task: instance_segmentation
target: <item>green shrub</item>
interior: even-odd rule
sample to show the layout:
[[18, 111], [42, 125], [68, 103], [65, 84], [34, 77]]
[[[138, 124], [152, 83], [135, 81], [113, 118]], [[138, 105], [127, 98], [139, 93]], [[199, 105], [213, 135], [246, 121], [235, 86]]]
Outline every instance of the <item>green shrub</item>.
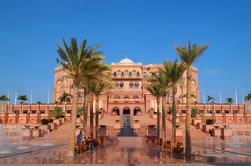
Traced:
[[215, 123], [214, 119], [207, 119], [206, 122], [206, 124], [214, 124]]
[[47, 125], [49, 122], [49, 120], [47, 119], [41, 119], [41, 124], [43, 125]]
[[79, 107], [77, 110], [77, 116], [78, 118], [84, 114], [84, 107]]
[[200, 111], [196, 108], [192, 108], [191, 113], [191, 117], [193, 118], [197, 117], [196, 116], [199, 112]]
[[50, 113], [51, 115], [52, 116], [56, 118], [60, 118], [65, 116], [65, 113], [64, 113], [62, 108], [57, 106], [56, 106], [52, 112]]

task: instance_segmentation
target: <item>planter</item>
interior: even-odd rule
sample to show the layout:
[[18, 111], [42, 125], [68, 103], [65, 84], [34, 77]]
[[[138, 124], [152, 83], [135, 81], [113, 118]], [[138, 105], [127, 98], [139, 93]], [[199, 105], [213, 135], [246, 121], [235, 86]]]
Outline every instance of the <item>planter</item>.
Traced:
[[54, 119], [53, 122], [59, 126], [60, 125], [61, 125], [60, 119]]
[[200, 119], [192, 119], [192, 125], [197, 125], [197, 123], [201, 123], [203, 121]]
[[24, 140], [28, 140], [32, 139], [33, 135], [33, 133], [32, 129], [28, 128], [23, 128], [22, 131], [22, 136]]
[[183, 130], [179, 128], [177, 128], [176, 131], [176, 142], [183, 142]]
[[221, 129], [219, 128], [215, 129], [213, 129], [213, 136], [220, 137], [221, 135]]
[[47, 133], [51, 130], [51, 126], [49, 125], [41, 125], [40, 128], [43, 132], [45, 134], [49, 134]]
[[33, 136], [32, 134], [33, 137], [37, 137], [41, 136], [41, 129], [35, 128], [32, 129]]
[[207, 132], [211, 129], [215, 129], [214, 128], [213, 124], [208, 125], [210, 124], [204, 124], [202, 128], [202, 131]]

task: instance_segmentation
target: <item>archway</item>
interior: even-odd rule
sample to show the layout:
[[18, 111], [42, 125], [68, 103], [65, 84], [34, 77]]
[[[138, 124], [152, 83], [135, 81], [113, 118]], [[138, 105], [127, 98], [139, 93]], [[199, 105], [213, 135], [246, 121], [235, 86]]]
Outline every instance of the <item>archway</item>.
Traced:
[[119, 108], [118, 107], [114, 107], [112, 111], [112, 115], [116, 115], [119, 116], [120, 114]]
[[130, 109], [126, 107], [126, 108], [123, 109], [123, 114], [130, 114]]
[[143, 114], [142, 113], [140, 108], [139, 107], [135, 107], [133, 113], [134, 116], [139, 115]]

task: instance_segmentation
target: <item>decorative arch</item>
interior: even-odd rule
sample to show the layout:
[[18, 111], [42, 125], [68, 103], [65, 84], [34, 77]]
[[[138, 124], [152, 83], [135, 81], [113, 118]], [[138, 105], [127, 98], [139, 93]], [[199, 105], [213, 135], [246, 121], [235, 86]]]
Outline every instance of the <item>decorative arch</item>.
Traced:
[[123, 114], [130, 114], [131, 112], [129, 107], [124, 107], [123, 112]]
[[136, 106], [133, 110], [133, 114], [134, 116], [138, 115], [142, 115], [142, 109], [140, 107]]
[[116, 107], [113, 107], [112, 112], [111, 111], [112, 115], [117, 116], [115, 115], [119, 116], [120, 115], [120, 111], [118, 107], [114, 106]]

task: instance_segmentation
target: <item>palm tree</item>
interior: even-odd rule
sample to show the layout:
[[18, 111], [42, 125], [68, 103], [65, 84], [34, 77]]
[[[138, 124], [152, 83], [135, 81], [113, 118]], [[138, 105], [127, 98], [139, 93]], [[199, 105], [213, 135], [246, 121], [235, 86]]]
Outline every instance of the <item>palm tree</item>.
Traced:
[[[157, 134], [158, 140], [160, 137], [160, 107], [159, 109], [160, 103], [160, 98], [166, 95], [168, 85], [166, 84], [167, 82], [165, 73], [161, 70], [159, 70], [159, 75], [158, 75], [154, 78], [147, 80], [151, 83], [148, 85], [147, 84], [147, 89], [155, 98], [156, 96], [157, 104]], [[162, 120], [163, 140], [165, 140], [165, 133], [166, 129], [165, 120], [165, 109], [166, 108], [162, 109], [162, 115], [163, 119]]]
[[9, 99], [7, 96], [3, 95], [1, 96], [0, 97], [0, 101], [3, 101], [1, 102], [5, 103], [10, 100]]
[[193, 44], [191, 45], [189, 40], [188, 44], [185, 43], [183, 47], [181, 46], [182, 47], [175, 46], [177, 53], [181, 59], [186, 69], [186, 73], [187, 85], [186, 90], [187, 88], [186, 105], [186, 121], [185, 126], [186, 140], [186, 144], [185, 153], [187, 158], [189, 159], [191, 156], [192, 147], [191, 146], [191, 137], [190, 133], [191, 119], [191, 106], [192, 100], [191, 96], [192, 92], [191, 93], [192, 86], [192, 82], [191, 67], [194, 62], [208, 47], [208, 45], [201, 45]]
[[84, 121], [83, 122], [83, 128], [85, 133], [86, 133], [87, 123], [88, 107], [88, 103], [92, 102], [94, 101], [89, 101], [92, 99], [92, 95], [89, 89], [89, 86], [91, 82], [91, 80], [96, 80], [100, 78], [98, 72], [103, 70], [108, 66], [105, 66], [103, 61], [104, 57], [102, 54], [104, 54], [100, 51], [96, 51], [95, 49], [99, 47], [99, 45], [96, 45], [92, 48], [90, 48], [86, 49], [86, 57], [81, 68], [82, 73], [81, 74], [82, 79], [81, 84], [81, 88], [85, 89], [84, 90], [84, 97], [83, 95], [84, 100], [83, 104], [84, 108], [83, 117]]
[[64, 92], [58, 99], [60, 104], [61, 103], [65, 103], [63, 104], [70, 103], [70, 101], [73, 96], [71, 94], [67, 93], [64, 91]]
[[251, 98], [251, 93], [250, 93], [244, 98], [247, 99], [249, 101]]
[[210, 96], [207, 96], [207, 102], [213, 101], [211, 102], [214, 103], [215, 98]]
[[28, 99], [26, 95], [19, 95], [17, 99], [20, 101], [20, 104], [24, 104], [25, 101], [28, 100]]
[[175, 60], [173, 63], [166, 61], [164, 61], [163, 65], [165, 70], [164, 71], [167, 78], [168, 83], [170, 83], [170, 85], [172, 88], [172, 124], [172, 142], [174, 146], [176, 143], [176, 101], [177, 85], [181, 80], [184, 72], [185, 70], [184, 65], [177, 62], [179, 61]]
[[231, 104], [235, 101], [231, 98], [226, 98], [226, 100], [228, 104]]
[[84, 63], [88, 57], [87, 52], [90, 48], [85, 48], [86, 46], [87, 41], [85, 39], [82, 43], [80, 47], [78, 47], [77, 42], [75, 38], [71, 38], [71, 44], [69, 47], [63, 38], [63, 41], [64, 49], [62, 46], [58, 45], [58, 49], [57, 51], [62, 61], [61, 61], [57, 59], [57, 63], [61, 65], [66, 73], [67, 73], [67, 77], [72, 79], [73, 81], [73, 106], [72, 113], [71, 126], [72, 130], [70, 142], [68, 146], [68, 152], [67, 152], [69, 156], [74, 156], [74, 150], [76, 130], [76, 119], [78, 104], [78, 96], [79, 92], [80, 84], [82, 80], [83, 79], [81, 75], [83, 71], [82, 70]]

